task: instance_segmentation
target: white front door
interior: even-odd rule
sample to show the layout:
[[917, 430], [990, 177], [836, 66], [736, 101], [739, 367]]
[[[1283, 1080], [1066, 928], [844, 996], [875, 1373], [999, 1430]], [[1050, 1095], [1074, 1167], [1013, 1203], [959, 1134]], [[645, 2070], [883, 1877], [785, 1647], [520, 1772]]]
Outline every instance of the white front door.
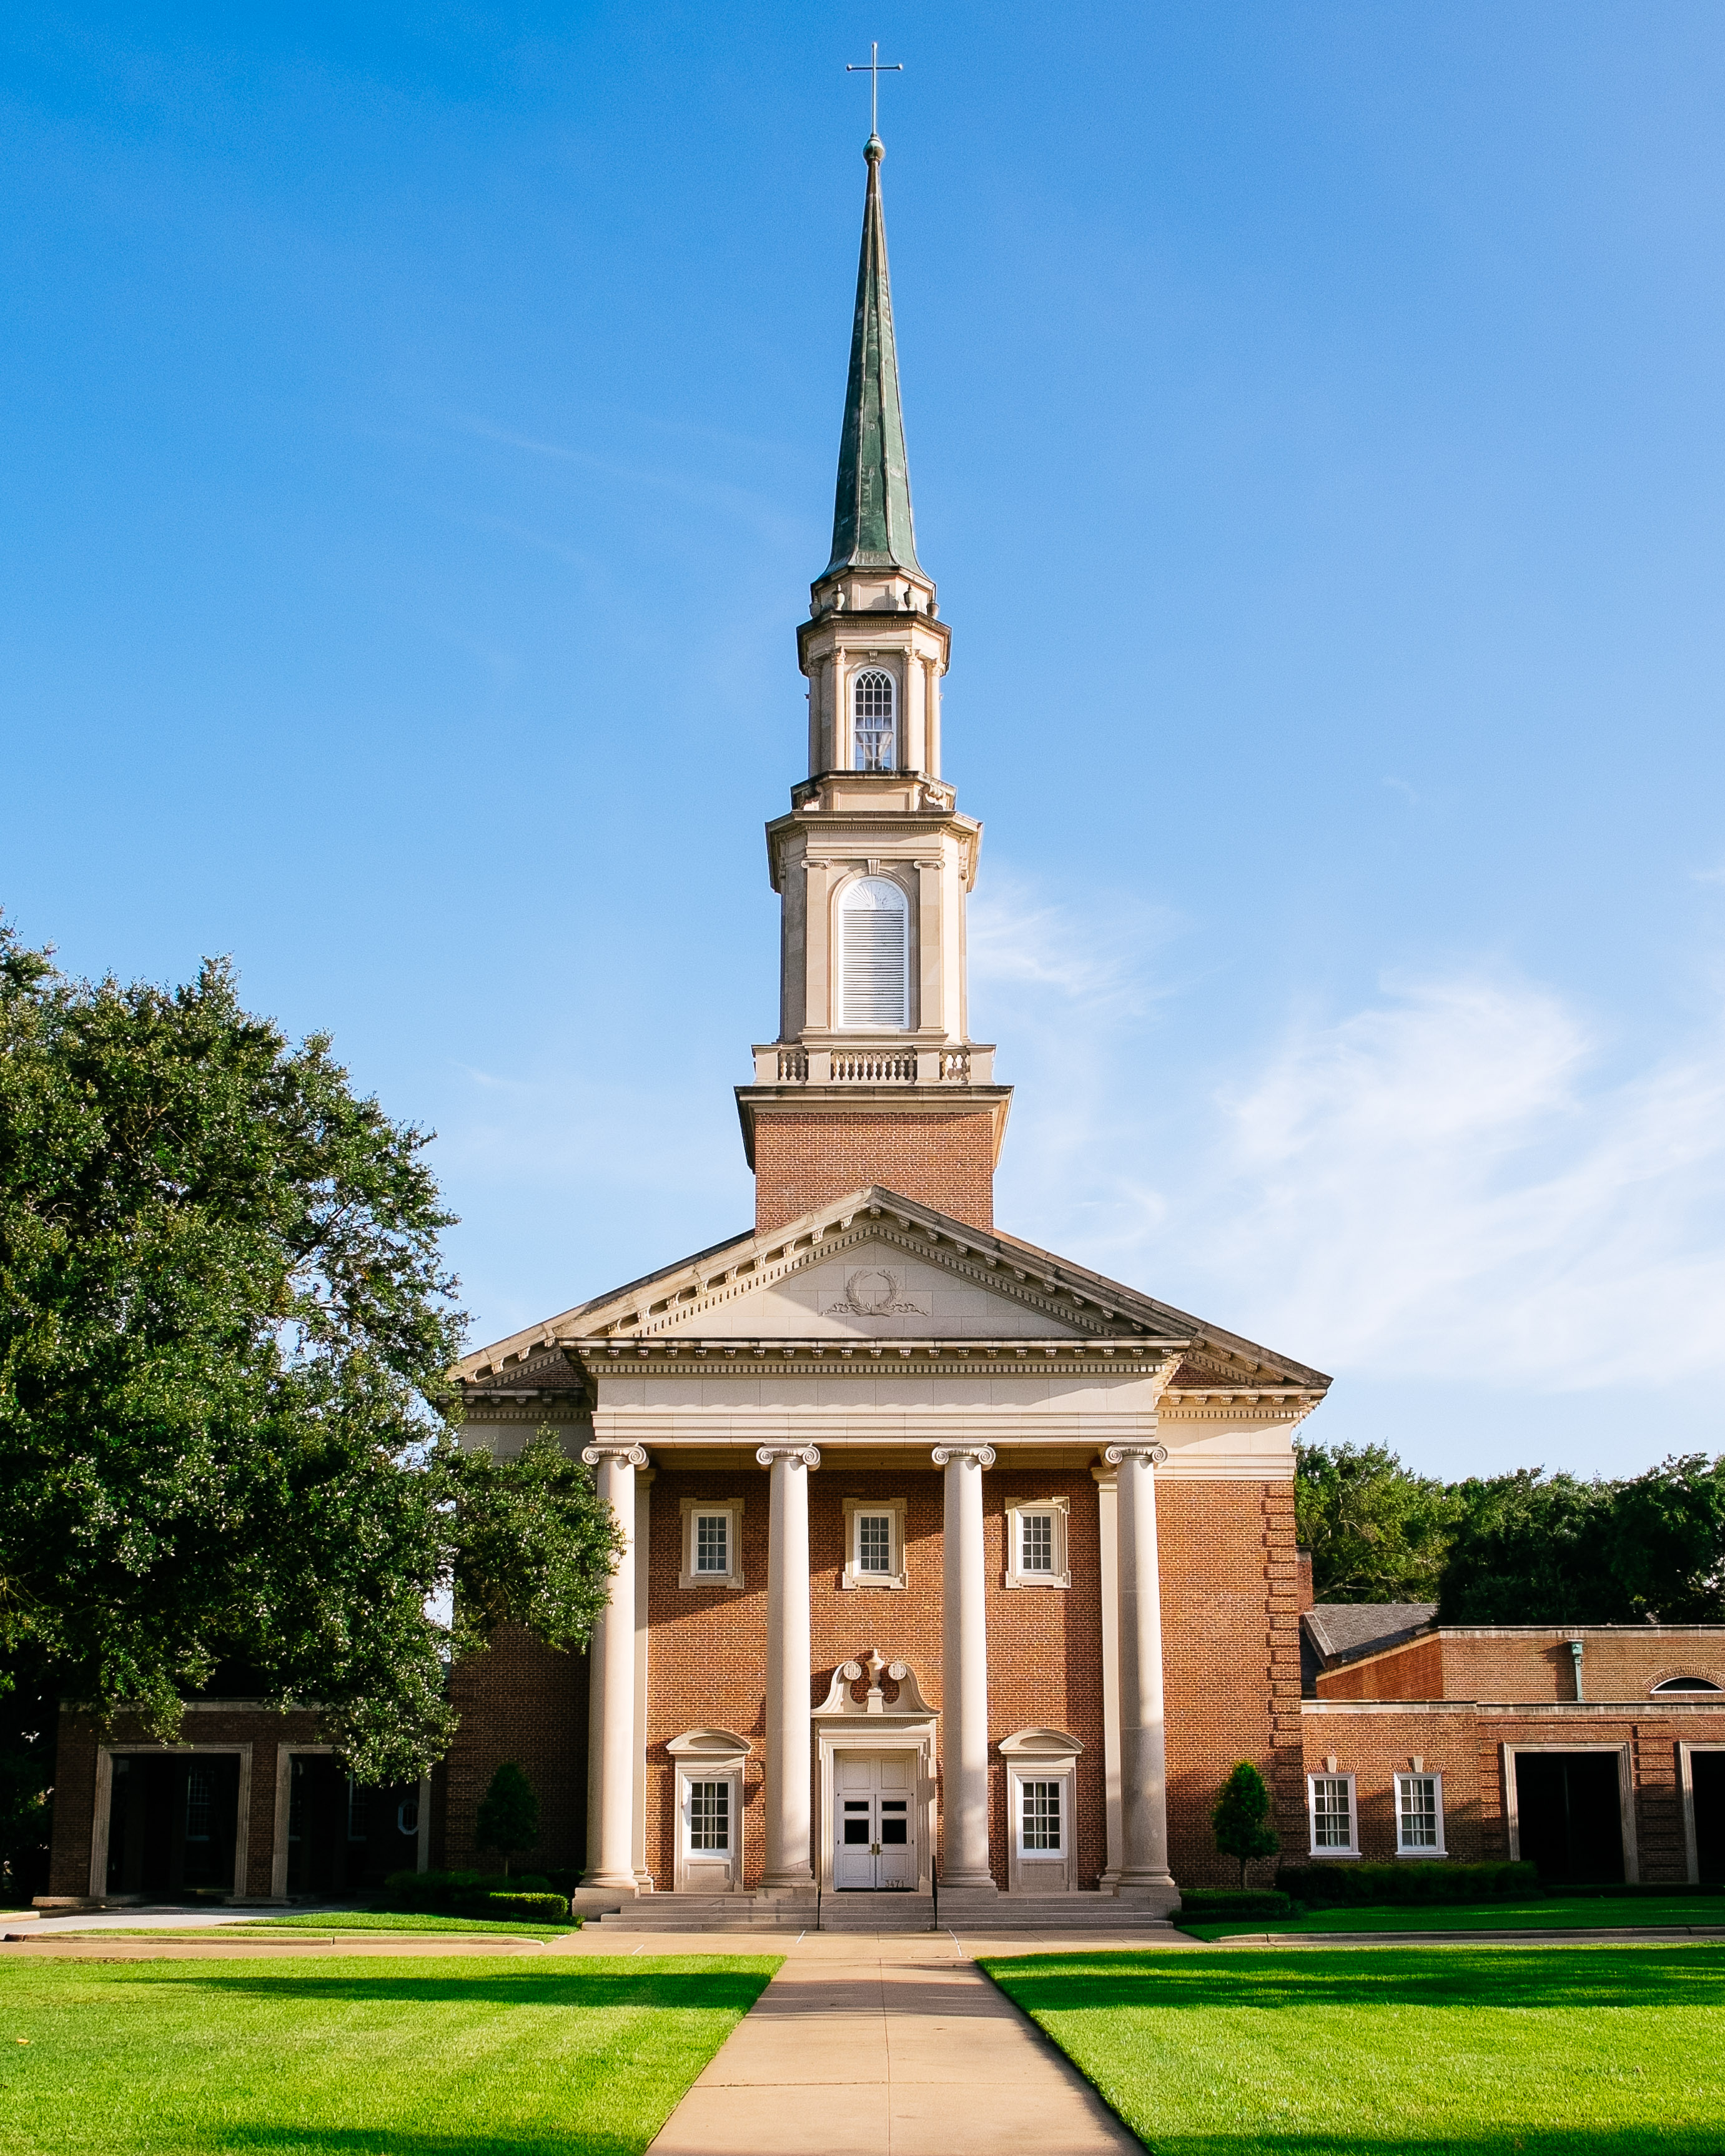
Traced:
[[906, 1752], [880, 1754], [838, 1753], [834, 1761], [834, 1885], [839, 1890], [915, 1890], [918, 1876], [916, 1817], [917, 1755]]

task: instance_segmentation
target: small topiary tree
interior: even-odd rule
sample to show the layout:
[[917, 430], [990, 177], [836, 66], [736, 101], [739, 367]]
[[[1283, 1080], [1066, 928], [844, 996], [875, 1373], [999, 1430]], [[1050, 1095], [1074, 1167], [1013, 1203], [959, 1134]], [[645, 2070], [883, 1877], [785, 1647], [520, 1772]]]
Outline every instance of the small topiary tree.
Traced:
[[476, 1812], [476, 1839], [480, 1847], [496, 1850], [503, 1857], [504, 1874], [507, 1878], [511, 1855], [530, 1850], [536, 1844], [539, 1830], [539, 1802], [521, 1767], [513, 1763], [505, 1763], [498, 1767]]
[[1246, 1866], [1250, 1861], [1275, 1854], [1280, 1848], [1279, 1836], [1269, 1822], [1271, 1797], [1265, 1780], [1255, 1766], [1243, 1761], [1234, 1767], [1211, 1815], [1218, 1851], [1237, 1858], [1240, 1865], [1240, 1884], [1243, 1891], [1246, 1883]]

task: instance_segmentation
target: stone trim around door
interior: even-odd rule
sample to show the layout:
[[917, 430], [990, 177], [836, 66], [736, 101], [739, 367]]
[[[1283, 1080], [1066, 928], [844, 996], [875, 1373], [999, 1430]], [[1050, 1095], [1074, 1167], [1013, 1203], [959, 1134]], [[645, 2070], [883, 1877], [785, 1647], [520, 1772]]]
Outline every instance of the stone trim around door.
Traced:
[[[665, 1748], [674, 1763], [675, 1808], [673, 1881], [678, 1893], [742, 1893], [744, 1881], [743, 1819], [744, 1770], [752, 1749], [747, 1738], [722, 1728], [696, 1728], [670, 1739]], [[724, 1783], [729, 1790], [725, 1851], [699, 1852], [691, 1848], [691, 1784]]]
[[1692, 1759], [1695, 1753], [1718, 1753], [1725, 1751], [1725, 1743], [1697, 1743], [1679, 1740], [1676, 1744], [1677, 1779], [1684, 1830], [1686, 1879], [1691, 1885], [1701, 1884], [1697, 1830], [1696, 1822]]
[[[1034, 1726], [1002, 1738], [997, 1747], [1007, 1766], [1007, 1862], [1009, 1893], [1045, 1895], [1075, 1892], [1078, 1876], [1076, 1838], [1076, 1762], [1085, 1748], [1066, 1732]], [[1024, 1786], [1028, 1783], [1058, 1784], [1059, 1851], [1045, 1852], [1024, 1848]]]
[[111, 1812], [112, 1762], [116, 1753], [174, 1757], [198, 1754], [237, 1756], [239, 1762], [237, 1789], [234, 1880], [229, 1901], [238, 1902], [250, 1899], [247, 1892], [253, 1744], [249, 1739], [228, 1743], [166, 1744], [145, 1743], [99, 1744], [96, 1748], [96, 1774], [90, 1871], [90, 1899], [105, 1901]]
[[[822, 1892], [834, 1892], [834, 1851], [837, 1827], [834, 1761], [839, 1752], [911, 1753], [917, 1762], [914, 1801], [918, 1825], [918, 1875], [915, 1891], [924, 1895], [932, 1892], [936, 1823], [938, 1712], [923, 1700], [915, 1671], [902, 1661], [885, 1662], [871, 1652], [868, 1666], [855, 1661], [841, 1664], [834, 1672], [826, 1702], [811, 1715], [816, 1734], [819, 1794], [816, 1876]], [[886, 1705], [878, 1677], [883, 1673], [898, 1687], [894, 1704]], [[873, 1678], [869, 1699], [859, 1705], [852, 1690], [867, 1675]]]
[[[271, 1868], [271, 1898], [281, 1902], [288, 1899], [292, 1758], [296, 1756], [331, 1756], [336, 1748], [330, 1744], [285, 1742], [278, 1746]], [[431, 1776], [428, 1774], [418, 1778], [415, 1871], [423, 1873], [429, 1869], [431, 1816]]]
[[1510, 1861], [1521, 1861], [1521, 1844], [1515, 1762], [1520, 1754], [1587, 1753], [1613, 1753], [1617, 1758], [1620, 1830], [1625, 1883], [1637, 1883], [1640, 1877], [1635, 1814], [1634, 1770], [1630, 1743], [1584, 1742], [1532, 1743], [1505, 1742], [1500, 1744], [1505, 1825]]

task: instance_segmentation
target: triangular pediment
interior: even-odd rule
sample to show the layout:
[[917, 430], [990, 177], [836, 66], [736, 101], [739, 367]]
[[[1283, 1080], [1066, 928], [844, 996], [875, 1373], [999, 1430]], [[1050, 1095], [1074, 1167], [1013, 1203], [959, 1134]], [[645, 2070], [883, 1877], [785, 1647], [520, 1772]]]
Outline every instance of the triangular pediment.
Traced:
[[1321, 1374], [1014, 1237], [973, 1227], [880, 1187], [870, 1187], [830, 1203], [779, 1229], [734, 1238], [464, 1359], [456, 1375], [488, 1392], [552, 1357], [594, 1345], [688, 1340], [785, 1343], [803, 1340], [1130, 1343], [1154, 1350], [1197, 1386], [1327, 1385]]

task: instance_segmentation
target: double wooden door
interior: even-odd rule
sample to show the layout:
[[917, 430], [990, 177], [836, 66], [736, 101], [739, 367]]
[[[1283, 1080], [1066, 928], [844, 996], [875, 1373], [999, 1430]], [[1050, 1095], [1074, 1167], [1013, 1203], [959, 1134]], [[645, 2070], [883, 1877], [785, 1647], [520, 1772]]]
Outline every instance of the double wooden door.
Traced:
[[917, 1758], [913, 1753], [839, 1753], [834, 1759], [834, 1884], [840, 1891], [915, 1891], [918, 1877], [918, 1841], [916, 1816]]

